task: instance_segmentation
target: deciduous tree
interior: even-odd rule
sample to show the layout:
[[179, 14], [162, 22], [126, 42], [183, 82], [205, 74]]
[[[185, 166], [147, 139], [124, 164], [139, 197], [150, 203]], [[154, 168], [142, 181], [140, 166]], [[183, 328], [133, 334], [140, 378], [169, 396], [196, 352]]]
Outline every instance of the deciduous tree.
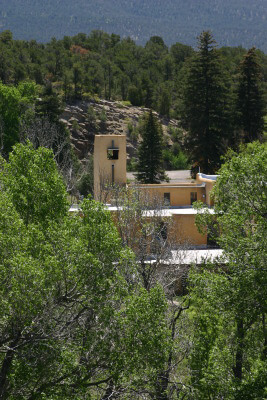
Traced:
[[30, 82], [19, 83], [18, 87], [5, 85], [0, 82], [0, 121], [2, 133], [1, 144], [1, 152], [7, 157], [12, 148], [12, 146], [19, 141], [19, 122], [24, 119], [25, 114], [33, 105], [35, 101], [36, 91], [35, 83]]
[[2, 178], [2, 183], [8, 192], [13, 203], [17, 211], [26, 224], [35, 223], [46, 224], [50, 221], [59, 221], [66, 213], [67, 209], [66, 190], [61, 176], [60, 176], [51, 150], [41, 147], [35, 150], [29, 141], [27, 145], [19, 144], [15, 145], [12, 153], [10, 153], [9, 162], [4, 162], [3, 167], [4, 169]]
[[266, 367], [267, 344], [266, 327], [266, 283], [267, 279], [266, 268], [266, 237], [267, 233], [266, 212], [266, 178], [267, 174], [266, 163], [266, 146], [256, 142], [250, 145], [239, 154], [231, 153], [227, 161], [222, 167], [214, 189], [216, 218], [220, 228], [218, 242], [225, 251], [224, 268], [204, 267], [192, 275], [193, 288], [191, 293], [195, 311], [195, 329], [193, 351], [191, 357], [192, 381], [196, 397], [200, 399], [213, 398], [242, 399], [258, 399], [266, 397], [266, 375], [262, 375]]
[[[41, 148], [34, 150], [31, 144], [25, 146], [18, 144], [9, 158], [10, 167], [1, 160], [0, 225], [0, 399], [47, 399], [51, 398], [64, 399], [83, 398], [115, 398], [120, 395], [130, 397], [147, 390], [147, 377], [154, 376], [155, 367], [162, 367], [166, 360], [170, 334], [166, 321], [167, 304], [163, 290], [158, 286], [146, 293], [136, 282], [133, 255], [127, 247], [123, 248], [121, 240], [108, 212], [101, 204], [87, 198], [82, 205], [82, 217], [65, 214], [65, 197], [62, 193], [62, 182], [57, 174], [51, 151]], [[43, 218], [48, 222], [43, 229]], [[59, 209], [51, 210], [58, 203]], [[27, 201], [29, 195], [31, 207]]]

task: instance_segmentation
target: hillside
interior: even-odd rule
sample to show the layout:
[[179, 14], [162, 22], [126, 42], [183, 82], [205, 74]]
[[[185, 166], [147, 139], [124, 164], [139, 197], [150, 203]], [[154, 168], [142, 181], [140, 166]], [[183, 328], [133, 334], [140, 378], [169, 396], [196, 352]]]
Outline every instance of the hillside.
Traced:
[[88, 33], [94, 29], [100, 29], [110, 33], [115, 32], [123, 37], [130, 36], [139, 44], [144, 44], [151, 36], [156, 35], [162, 36], [167, 45], [177, 42], [181, 42], [190, 45], [195, 45], [197, 35], [203, 30], [211, 29], [220, 46], [241, 46], [248, 48], [254, 45], [267, 53], [266, 26], [267, 4], [265, 0], [204, 0], [200, 1], [192, 0], [167, 0], [163, 2], [159, 0], [137, 0], [133, 1], [121, 0], [102, 0], [98, 1], [88, 0], [48, 0], [44, 2], [40, 0], [1, 0], [0, 7], [0, 30], [10, 29], [14, 34], [15, 38], [28, 40], [33, 39], [44, 42], [48, 41], [53, 37], [61, 38], [65, 35], [72, 35], [82, 32]]
[[[149, 109], [138, 107], [130, 107], [114, 101], [100, 100], [96, 102], [92, 101], [77, 101], [66, 106], [60, 120], [67, 126], [70, 131], [71, 138], [71, 142], [75, 152], [80, 160], [86, 160], [89, 156], [93, 154], [94, 134], [123, 134], [127, 136], [127, 157], [129, 162], [132, 157], [137, 157], [137, 146], [139, 141], [139, 137], [136, 128], [142, 117]], [[161, 118], [158, 113], [154, 112], [161, 122], [165, 139], [166, 146], [172, 145], [172, 139], [170, 133], [171, 129], [179, 128], [179, 122], [174, 119]]]

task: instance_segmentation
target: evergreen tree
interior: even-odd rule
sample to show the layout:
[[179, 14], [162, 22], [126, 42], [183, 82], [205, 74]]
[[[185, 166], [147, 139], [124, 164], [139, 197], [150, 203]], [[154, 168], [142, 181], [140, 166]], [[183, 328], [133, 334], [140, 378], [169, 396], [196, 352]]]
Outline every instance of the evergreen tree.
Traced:
[[261, 139], [264, 127], [264, 97], [260, 87], [261, 83], [260, 76], [260, 69], [255, 48], [250, 48], [244, 58], [240, 67], [240, 73], [238, 89], [237, 107], [238, 115], [238, 120], [240, 128], [243, 130], [243, 138], [245, 142], [250, 142], [254, 140]]
[[221, 68], [219, 54], [215, 47], [215, 42], [210, 32], [203, 32], [199, 37], [199, 50], [190, 63], [184, 90], [184, 115], [186, 127], [189, 131], [187, 142], [188, 149], [191, 155], [191, 160], [200, 167], [202, 172], [209, 173], [214, 173], [220, 165], [220, 158], [226, 148], [229, 129], [228, 125], [229, 121], [228, 108], [229, 98], [226, 86], [225, 75]]
[[146, 115], [141, 131], [142, 141], [139, 147], [138, 153], [138, 157], [137, 172], [138, 170], [137, 178], [140, 182], [145, 183], [157, 183], [161, 180], [166, 179], [166, 176], [163, 167], [163, 136], [162, 129], [160, 125], [151, 111]]
[[50, 82], [45, 86], [44, 87], [41, 96], [42, 96], [39, 102], [36, 107], [36, 113], [39, 117], [43, 118], [44, 117], [48, 118], [50, 122], [55, 123], [57, 123], [60, 115], [62, 111], [62, 106], [59, 97], [54, 90], [51, 83]]
[[164, 116], [168, 117], [170, 116], [171, 98], [171, 97], [167, 88], [163, 87], [160, 97], [159, 102], [159, 113]]

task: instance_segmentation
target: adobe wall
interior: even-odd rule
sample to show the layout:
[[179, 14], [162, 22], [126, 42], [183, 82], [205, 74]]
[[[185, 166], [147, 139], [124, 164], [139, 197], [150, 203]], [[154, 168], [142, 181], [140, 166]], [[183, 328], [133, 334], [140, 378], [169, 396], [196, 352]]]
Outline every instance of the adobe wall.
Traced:
[[148, 184], [144, 185], [137, 186], [141, 190], [146, 191], [151, 194], [152, 197], [158, 196], [163, 205], [164, 199], [164, 193], [170, 193], [170, 206], [178, 206], [176, 207], [185, 206], [191, 206], [191, 193], [196, 193], [196, 200], [200, 201], [205, 202], [206, 199], [205, 194], [205, 187], [199, 185], [197, 186], [193, 184], [179, 184], [175, 185], [155, 184], [156, 185]]
[[211, 190], [212, 190], [214, 185], [216, 182], [217, 175], [207, 175], [200, 173], [198, 173], [196, 177], [196, 183], [201, 184], [201, 183], [205, 183], [206, 187], [206, 204], [209, 206], [213, 206], [214, 204], [214, 202], [212, 198], [211, 197]]
[[207, 234], [203, 235], [199, 233], [195, 224], [195, 215], [173, 215], [173, 232], [171, 233], [175, 239], [176, 244], [193, 245], [207, 245]]
[[[101, 193], [105, 186], [114, 184], [119, 185], [126, 185], [126, 135], [96, 135], [94, 143], [94, 196], [96, 200], [101, 200]], [[118, 150], [118, 159], [109, 159], [108, 157], [110, 150], [113, 147]]]

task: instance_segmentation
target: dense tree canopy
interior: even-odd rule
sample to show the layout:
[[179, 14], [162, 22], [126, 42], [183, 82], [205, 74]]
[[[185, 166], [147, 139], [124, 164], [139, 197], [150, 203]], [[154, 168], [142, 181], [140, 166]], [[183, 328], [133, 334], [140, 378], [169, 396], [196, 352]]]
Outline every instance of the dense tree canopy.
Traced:
[[[138, 45], [129, 38], [122, 38], [114, 33], [110, 35], [102, 31], [93, 31], [88, 35], [81, 33], [72, 37], [66, 36], [61, 40], [52, 39], [45, 45], [33, 41], [23, 41], [13, 40], [11, 32], [1, 32], [0, 39], [1, 52], [0, 63], [0, 78], [4, 84], [16, 84], [27, 79], [33, 80], [40, 85], [47, 85], [50, 81], [54, 87], [66, 100], [75, 97], [98, 95], [106, 98], [127, 100], [134, 91], [138, 94], [137, 98], [138, 104], [160, 110], [159, 93], [165, 88], [169, 91], [172, 115], [180, 116], [178, 112], [181, 99], [181, 87], [184, 75], [183, 66], [195, 53], [192, 47], [177, 42], [168, 48], [161, 37], [153, 36], [144, 47]], [[238, 65], [246, 51], [242, 47], [237, 48], [222, 48], [217, 51], [222, 54], [223, 64], [230, 70], [234, 80]], [[264, 53], [258, 51], [261, 64], [266, 66], [267, 62]]]
[[32, 144], [29, 141], [27, 145], [18, 144], [14, 146], [13, 150], [9, 158], [9, 162], [4, 162], [3, 167], [3, 184], [9, 194], [13, 204], [26, 225], [36, 222], [41, 224], [45, 224], [49, 221], [58, 221], [66, 214], [67, 208], [66, 192], [65, 187], [54, 160], [52, 151], [40, 146], [35, 152]]
[[[266, 215], [266, 178], [267, 174], [266, 163], [266, 145], [252, 143], [239, 154], [231, 153], [227, 161], [220, 170], [214, 193], [216, 220], [220, 227], [220, 236], [216, 239], [225, 252], [226, 266], [219, 270], [211, 266], [202, 268], [192, 274], [192, 296], [195, 312], [195, 329], [193, 350], [191, 356], [192, 382], [196, 397], [200, 399], [223, 397], [229, 399], [261, 399], [266, 397], [266, 376], [263, 372], [266, 368], [266, 311], [266, 283], [267, 279], [266, 268], [266, 236], [267, 232]], [[204, 218], [200, 213], [199, 219]]]
[[[140, 203], [140, 199], [125, 192], [118, 205], [125, 205], [118, 214], [120, 237], [108, 211], [99, 203], [86, 198], [81, 205], [81, 215], [72, 216], [67, 213], [64, 186], [53, 159], [52, 151], [41, 147], [34, 149], [31, 143], [15, 145], [8, 161], [1, 159], [0, 185], [0, 399], [22, 399], [127, 398], [163, 400], [225, 398], [230, 400], [247, 399], [261, 399], [266, 397], [266, 272], [266, 146], [256, 143], [250, 144], [241, 154], [231, 153], [222, 168], [214, 192], [217, 223], [220, 227], [218, 242], [225, 252], [226, 262], [224, 266], [205, 265], [191, 273], [189, 297], [179, 298], [173, 289], [174, 275], [178, 270], [161, 272], [155, 269], [168, 249], [164, 235], [164, 218], [158, 219], [157, 214], [148, 224], [142, 211], [149, 209], [149, 202]], [[150, 247], [160, 257], [149, 263]], [[142, 229], [139, 235], [135, 229], [139, 223]], [[206, 218], [202, 211], [200, 218]]]
[[0, 82], [0, 123], [1, 145], [2, 152], [6, 155], [11, 151], [13, 145], [19, 141], [19, 125], [20, 121], [30, 116], [34, 105], [37, 93], [36, 86], [33, 82], [21, 82], [17, 87], [5, 85]]
[[0, 399], [35, 399], [52, 398], [63, 399], [105, 397], [113, 393], [137, 391], [155, 378], [155, 369], [164, 364], [169, 346], [169, 329], [165, 321], [167, 305], [163, 291], [158, 285], [149, 292], [144, 291], [134, 279], [135, 269], [131, 250], [122, 247], [121, 240], [108, 212], [101, 205], [91, 200], [85, 200], [82, 205], [83, 218], [66, 214], [65, 194], [63, 190], [63, 183], [57, 172], [51, 151], [41, 148], [35, 150], [29, 145], [16, 145], [8, 163], [3, 161], [1, 170], [0, 217], [0, 306]]

